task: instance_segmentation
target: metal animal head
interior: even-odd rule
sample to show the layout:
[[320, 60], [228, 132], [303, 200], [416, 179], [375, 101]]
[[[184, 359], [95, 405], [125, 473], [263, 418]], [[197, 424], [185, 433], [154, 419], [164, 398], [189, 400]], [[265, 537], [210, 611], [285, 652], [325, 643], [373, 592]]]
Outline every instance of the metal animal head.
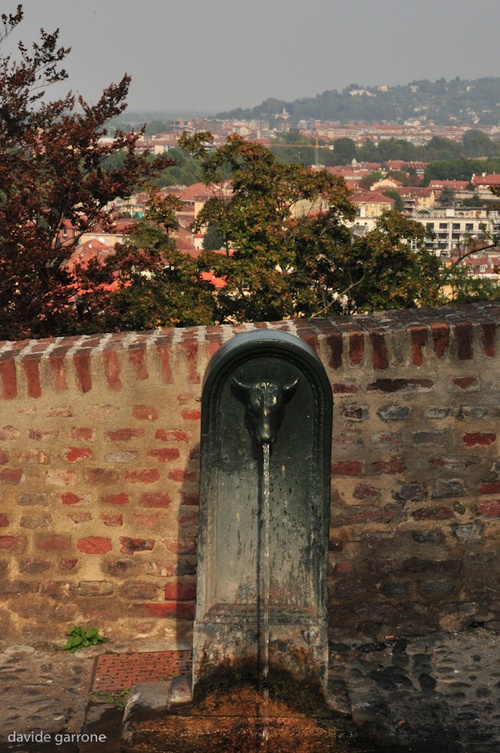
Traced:
[[264, 380], [249, 384], [242, 382], [234, 376], [233, 382], [246, 398], [245, 403], [257, 441], [261, 445], [274, 443], [283, 418], [286, 404], [294, 394], [299, 378], [298, 377], [288, 384], [283, 385], [270, 380]]

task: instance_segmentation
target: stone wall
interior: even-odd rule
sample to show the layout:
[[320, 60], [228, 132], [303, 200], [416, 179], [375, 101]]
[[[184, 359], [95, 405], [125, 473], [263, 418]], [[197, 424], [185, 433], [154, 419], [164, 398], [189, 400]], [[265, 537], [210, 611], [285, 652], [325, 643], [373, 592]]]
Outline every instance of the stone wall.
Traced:
[[476, 623], [499, 627], [500, 617], [497, 559], [500, 515], [500, 463], [497, 440], [500, 381], [498, 366], [500, 308], [494, 304], [260, 325], [229, 326], [0, 343], [0, 629], [4, 641], [60, 640], [73, 624], [94, 625], [117, 641], [145, 637], [173, 640], [190, 637], [195, 600], [200, 399], [202, 378], [209, 359], [223, 341], [254, 326], [275, 327], [299, 335], [318, 352], [331, 379], [334, 396], [330, 562], [330, 623], [332, 636], [408, 634], [457, 629]]

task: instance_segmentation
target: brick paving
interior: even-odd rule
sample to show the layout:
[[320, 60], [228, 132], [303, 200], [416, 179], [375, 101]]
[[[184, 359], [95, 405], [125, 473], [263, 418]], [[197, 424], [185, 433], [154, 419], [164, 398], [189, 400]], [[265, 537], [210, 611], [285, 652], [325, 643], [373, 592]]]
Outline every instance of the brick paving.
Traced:
[[187, 650], [183, 651], [144, 652], [136, 653], [110, 654], [103, 654], [96, 659], [91, 683], [93, 692], [120, 692], [142, 682], [158, 682], [166, 680], [178, 675], [189, 674], [192, 664], [192, 651]]

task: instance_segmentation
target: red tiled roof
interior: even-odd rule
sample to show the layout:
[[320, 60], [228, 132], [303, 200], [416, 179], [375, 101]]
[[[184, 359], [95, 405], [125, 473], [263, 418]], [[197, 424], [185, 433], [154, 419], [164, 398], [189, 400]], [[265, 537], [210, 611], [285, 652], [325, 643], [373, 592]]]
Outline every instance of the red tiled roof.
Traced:
[[98, 224], [86, 230], [85, 234], [103, 235], [110, 234], [116, 235], [127, 234], [131, 231], [133, 225], [137, 223], [137, 219], [125, 218], [117, 218], [113, 220], [112, 227], [109, 229], [105, 229], [102, 225]]
[[196, 258], [201, 254], [201, 250], [195, 248], [191, 242], [185, 238], [177, 238], [176, 241], [177, 250], [192, 257], [192, 258]]
[[96, 239], [93, 239], [86, 242], [75, 247], [71, 255], [65, 263], [65, 268], [70, 271], [72, 271], [77, 263], [85, 266], [92, 259], [98, 257], [105, 258], [114, 252], [114, 248], [112, 245], [104, 243]]
[[500, 185], [500, 174], [489, 174], [484, 176], [474, 176], [471, 181], [474, 186], [489, 186], [491, 185], [496, 186]]
[[[403, 186], [402, 182], [396, 179], [391, 177], [386, 177], [388, 178], [381, 178], [380, 180], [374, 181], [376, 182], [372, 185], [384, 184], [382, 183], [388, 183], [387, 188], [395, 188]], [[372, 190], [376, 190], [374, 189], [369, 189]]]
[[207, 199], [215, 195], [217, 195], [222, 191], [227, 191], [230, 186], [229, 181], [225, 181], [222, 185], [218, 184], [208, 186], [201, 182], [195, 183], [188, 187], [180, 188], [178, 193], [176, 193], [182, 201], [193, 201], [197, 199]]
[[363, 192], [352, 194], [351, 200], [355, 203], [380, 203], [393, 204], [395, 199], [388, 197], [381, 193], [368, 191]]
[[220, 289], [226, 286], [226, 282], [224, 278], [217, 277], [211, 272], [202, 272], [201, 275], [202, 280], [210, 282], [216, 289]]
[[431, 180], [429, 184], [429, 188], [437, 189], [441, 189], [445, 187], [449, 187], [456, 190], [465, 190], [469, 184], [469, 181], [453, 180]]
[[430, 187], [420, 187], [402, 186], [394, 189], [402, 196], [425, 197], [430, 197], [432, 194], [434, 189]]
[[419, 161], [388, 160], [385, 164], [392, 170], [397, 170], [413, 168], [416, 169], [424, 169], [428, 163]]

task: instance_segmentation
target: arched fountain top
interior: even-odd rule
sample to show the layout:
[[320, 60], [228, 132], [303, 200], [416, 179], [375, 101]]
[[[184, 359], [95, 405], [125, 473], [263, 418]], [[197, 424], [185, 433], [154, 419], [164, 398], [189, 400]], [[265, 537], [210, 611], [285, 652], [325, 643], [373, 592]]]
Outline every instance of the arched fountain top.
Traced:
[[245, 358], [254, 351], [259, 351], [259, 355], [267, 350], [277, 354], [284, 353], [289, 357], [296, 357], [309, 363], [312, 368], [322, 368], [321, 361], [313, 349], [304, 341], [295, 335], [281, 330], [267, 329], [263, 330], [254, 330], [238, 334], [222, 345], [211, 359], [204, 376], [204, 384], [208, 381], [221, 362], [227, 359], [228, 362], [238, 361], [242, 358]]
[[[332, 398], [331, 385], [322, 363], [315, 351], [304, 341], [295, 335], [281, 330], [266, 329], [252, 331], [238, 334], [222, 345], [214, 355], [209, 363], [204, 376], [202, 392], [204, 396], [212, 394], [217, 388], [217, 383], [225, 380], [228, 373], [234, 370], [242, 363], [257, 357], [282, 359], [297, 367], [308, 374], [309, 378], [318, 385], [325, 402], [324, 409], [331, 414], [332, 408]], [[208, 420], [208, 415], [205, 411], [202, 416], [202, 434], [203, 432], [203, 419]]]

